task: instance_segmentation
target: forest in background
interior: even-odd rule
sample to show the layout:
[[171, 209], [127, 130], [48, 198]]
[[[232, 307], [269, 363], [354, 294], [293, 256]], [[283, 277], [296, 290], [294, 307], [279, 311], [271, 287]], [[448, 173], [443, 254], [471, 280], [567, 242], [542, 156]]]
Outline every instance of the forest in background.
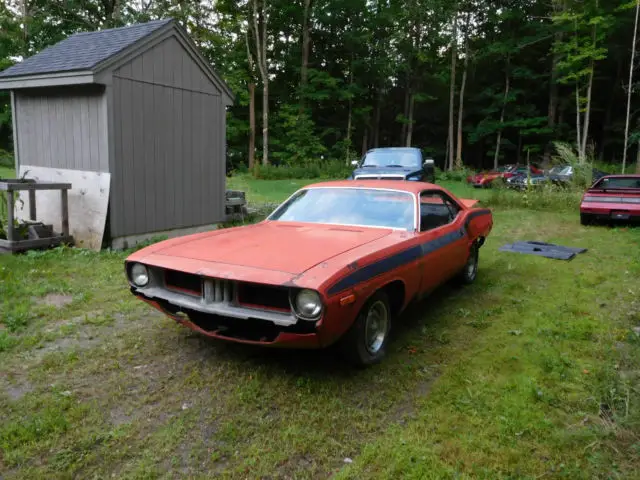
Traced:
[[[554, 140], [573, 144], [578, 158], [630, 165], [640, 153], [640, 100], [635, 90], [637, 1], [619, 0], [218, 0], [210, 2], [181, 0], [4, 0], [0, 5], [0, 70], [74, 33], [119, 26], [171, 16], [185, 28], [218, 73], [227, 81], [237, 98], [228, 113], [227, 148], [231, 168], [261, 163], [298, 166], [329, 159], [347, 162], [376, 146], [417, 146], [442, 169], [490, 167], [497, 164], [551, 159]], [[11, 112], [8, 92], [0, 92], [0, 150], [11, 151]]]

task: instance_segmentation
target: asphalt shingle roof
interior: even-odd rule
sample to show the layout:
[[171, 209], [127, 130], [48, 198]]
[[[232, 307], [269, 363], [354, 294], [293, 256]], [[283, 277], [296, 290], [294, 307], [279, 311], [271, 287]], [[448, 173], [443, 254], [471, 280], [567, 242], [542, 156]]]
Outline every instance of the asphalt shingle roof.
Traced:
[[163, 19], [129, 26], [90, 32], [77, 33], [49, 47], [0, 73], [0, 78], [85, 70], [89, 70], [172, 21], [171, 19]]

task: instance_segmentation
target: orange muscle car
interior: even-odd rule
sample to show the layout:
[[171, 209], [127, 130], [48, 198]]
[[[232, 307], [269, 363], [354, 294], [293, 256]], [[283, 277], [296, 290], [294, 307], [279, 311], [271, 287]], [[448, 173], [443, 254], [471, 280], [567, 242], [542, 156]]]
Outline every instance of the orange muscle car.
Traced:
[[292, 348], [323, 348], [338, 342], [348, 358], [361, 366], [375, 363], [383, 357], [392, 320], [412, 301], [420, 298], [447, 280], [456, 278], [463, 283], [471, 283], [476, 279], [479, 250], [493, 226], [492, 211], [473, 207], [476, 201], [459, 199], [438, 185], [416, 182], [346, 180], [320, 183], [300, 189], [260, 223], [170, 239], [139, 250], [128, 257], [124, 265], [132, 293], [178, 322], [206, 336], [237, 342]]

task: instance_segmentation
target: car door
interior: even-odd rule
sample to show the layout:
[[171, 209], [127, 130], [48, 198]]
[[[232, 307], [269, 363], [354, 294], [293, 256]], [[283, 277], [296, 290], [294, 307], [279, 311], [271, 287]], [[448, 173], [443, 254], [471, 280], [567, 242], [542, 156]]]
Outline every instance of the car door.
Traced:
[[420, 193], [420, 214], [419, 231], [420, 243], [422, 247], [422, 261], [420, 267], [422, 271], [422, 291], [427, 292], [444, 282], [460, 271], [467, 261], [468, 253], [468, 239], [461, 214], [462, 208], [450, 197], [444, 192], [437, 190], [426, 190]]

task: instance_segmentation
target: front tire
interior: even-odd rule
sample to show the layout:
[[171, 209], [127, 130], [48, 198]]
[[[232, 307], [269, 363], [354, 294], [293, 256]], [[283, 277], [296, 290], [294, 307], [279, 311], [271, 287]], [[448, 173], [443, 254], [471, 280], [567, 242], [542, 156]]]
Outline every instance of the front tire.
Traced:
[[380, 290], [370, 298], [362, 309], [354, 323], [341, 341], [341, 347], [343, 354], [349, 362], [359, 367], [365, 367], [380, 362], [386, 354], [386, 349], [391, 323], [391, 311], [387, 294]]
[[457, 279], [459, 283], [467, 285], [472, 284], [475, 280], [477, 276], [478, 267], [479, 259], [479, 248], [476, 242], [470, 248], [469, 256], [467, 261], [463, 269], [459, 274]]

